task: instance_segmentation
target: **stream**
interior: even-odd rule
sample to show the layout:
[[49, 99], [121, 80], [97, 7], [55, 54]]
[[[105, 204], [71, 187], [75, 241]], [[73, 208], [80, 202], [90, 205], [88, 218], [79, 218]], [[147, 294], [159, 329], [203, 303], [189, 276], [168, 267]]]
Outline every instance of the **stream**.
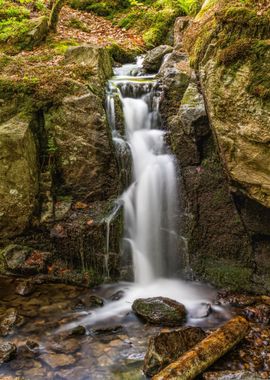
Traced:
[[[148, 338], [160, 330], [160, 327], [142, 323], [131, 310], [132, 302], [138, 298], [161, 296], [171, 298], [184, 304], [188, 312], [187, 324], [210, 329], [218, 326], [231, 317], [231, 308], [216, 303], [216, 290], [204, 284], [179, 280], [179, 242], [182, 238], [178, 234], [177, 217], [181, 211], [178, 204], [176, 168], [174, 159], [165, 143], [165, 134], [159, 112], [159, 106], [161, 93], [155, 76], [136, 76], [142, 63], [139, 58], [137, 64], [124, 66], [115, 69], [115, 77], [108, 82], [107, 107], [108, 117], [119, 159], [123, 165], [126, 161], [120, 154], [130, 152], [132, 157], [132, 180], [127, 186], [119, 201], [124, 204], [125, 228], [123, 243], [124, 252], [132, 255], [134, 278], [134, 282], [121, 282], [117, 284], [108, 284], [89, 290], [66, 285], [52, 284], [37, 284], [32, 295], [25, 297], [16, 294], [15, 288], [23, 280], [0, 277], [1, 292], [0, 311], [16, 312], [19, 316], [13, 327], [12, 335], [2, 340], [15, 343], [19, 350], [15, 359], [1, 367], [0, 375], [14, 375], [28, 379], [68, 379], [73, 380], [94, 379], [145, 379], [142, 370], [143, 360], [147, 346]], [[120, 98], [123, 108], [125, 123], [125, 133], [117, 132], [114, 100], [116, 96]], [[107, 219], [107, 246], [109, 246], [110, 218]], [[95, 303], [93, 296], [98, 297]]]

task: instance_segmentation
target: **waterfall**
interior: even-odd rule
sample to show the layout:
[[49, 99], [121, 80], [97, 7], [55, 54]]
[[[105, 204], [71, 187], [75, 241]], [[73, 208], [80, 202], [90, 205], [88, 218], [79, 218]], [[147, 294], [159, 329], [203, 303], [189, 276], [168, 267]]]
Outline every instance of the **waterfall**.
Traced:
[[[128, 244], [132, 253], [135, 282], [142, 284], [147, 284], [161, 277], [168, 277], [173, 275], [176, 269], [177, 253], [177, 237], [175, 221], [177, 214], [177, 192], [176, 173], [174, 159], [169, 153], [165, 143], [165, 132], [161, 129], [162, 125], [159, 111], [160, 93], [158, 84], [153, 76], [139, 77], [127, 76], [127, 72], [118, 69], [117, 76], [112, 79], [113, 87], [117, 89], [122, 102], [125, 123], [126, 139], [131, 151], [132, 159], [132, 182], [123, 195], [125, 219], [125, 234], [124, 239]], [[109, 120], [115, 137], [115, 109], [111, 96], [107, 101], [107, 111]]]

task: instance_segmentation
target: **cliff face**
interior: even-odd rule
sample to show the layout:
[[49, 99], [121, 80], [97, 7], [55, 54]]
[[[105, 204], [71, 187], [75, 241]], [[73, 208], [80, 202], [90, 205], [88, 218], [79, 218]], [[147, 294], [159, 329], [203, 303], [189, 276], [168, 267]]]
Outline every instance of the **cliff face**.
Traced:
[[[172, 147], [179, 159], [182, 180], [185, 193], [185, 217], [183, 222], [187, 239], [189, 262], [197, 275], [210, 281], [219, 286], [248, 290], [269, 289], [270, 235], [270, 156], [269, 152], [270, 132], [269, 126], [270, 110], [270, 43], [270, 20], [269, 5], [265, 2], [244, 2], [232, 1], [206, 1], [201, 11], [184, 33], [184, 50], [182, 43], [183, 30], [176, 30], [177, 52], [186, 50], [187, 54], [186, 59], [175, 60], [174, 64], [183, 74], [183, 67], [188, 65], [188, 60], [194, 70], [194, 75], [187, 72], [188, 82], [186, 92], [179, 90], [180, 106], [173, 106], [174, 117], [164, 116], [171, 135]], [[181, 20], [175, 25], [185, 25]], [[204, 114], [204, 101], [206, 110]]]
[[[118, 259], [122, 226], [122, 216], [120, 209], [110, 226], [111, 244], [106, 243], [107, 227], [106, 218], [113, 208], [113, 202], [119, 194], [119, 173], [110, 129], [108, 125], [105, 108], [105, 81], [112, 75], [111, 60], [106, 49], [86, 45], [70, 48], [55, 72], [45, 67], [35, 80], [0, 78], [0, 144], [1, 148], [0, 161], [0, 196], [0, 247], [5, 248], [14, 242], [33, 251], [48, 251], [52, 253], [52, 264], [60, 261], [59, 267], [77, 270], [86, 275], [86, 282], [95, 283], [102, 280], [110, 272], [113, 277], [118, 273]], [[105, 256], [108, 263], [109, 269], [105, 267]]]

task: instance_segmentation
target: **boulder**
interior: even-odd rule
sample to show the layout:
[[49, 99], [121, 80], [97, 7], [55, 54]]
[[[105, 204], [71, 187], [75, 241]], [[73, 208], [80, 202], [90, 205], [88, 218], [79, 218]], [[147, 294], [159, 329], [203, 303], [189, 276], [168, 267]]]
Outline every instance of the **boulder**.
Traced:
[[31, 275], [39, 273], [43, 273], [47, 271], [47, 266], [48, 262], [51, 257], [51, 253], [47, 252], [38, 251], [26, 246], [14, 245], [9, 245], [0, 252], [0, 256], [3, 256], [5, 261], [5, 266], [7, 269], [9, 271], [16, 274]]
[[0, 125], [0, 196], [1, 200], [0, 205], [0, 230], [1, 238], [8, 238], [18, 235], [24, 231], [29, 224], [34, 211], [37, 205], [38, 183], [38, 175], [37, 154], [35, 140], [29, 125], [30, 120], [17, 115]]
[[151, 73], [157, 73], [162, 63], [162, 61], [165, 55], [172, 52], [173, 48], [171, 46], [165, 45], [161, 45], [149, 51], [146, 55], [143, 62], [143, 68], [146, 72]]
[[8, 342], [0, 344], [0, 365], [13, 359], [14, 356], [16, 355], [17, 349], [16, 345]]
[[203, 330], [197, 327], [188, 327], [181, 328], [173, 331], [161, 332], [157, 335], [150, 338], [146, 354], [144, 361], [144, 373], [148, 376], [152, 376], [164, 368], [169, 364], [174, 361], [180, 356], [191, 348], [200, 341], [205, 338], [206, 335]]
[[66, 52], [65, 57], [65, 63], [68, 64], [77, 63], [75, 64], [86, 65], [93, 68], [93, 75], [97, 75], [104, 79], [109, 79], [113, 74], [110, 56], [108, 50], [99, 46], [87, 45], [80, 45], [82, 46], [69, 47]]
[[135, 313], [144, 320], [150, 323], [171, 326], [175, 326], [183, 324], [186, 318], [187, 313], [184, 305], [174, 300], [168, 298], [162, 297], [154, 297], [152, 298], [142, 299], [138, 299], [133, 302], [132, 308]]
[[86, 197], [90, 200], [103, 200], [117, 193], [118, 171], [111, 138], [111, 132], [108, 126], [105, 111], [100, 97], [91, 92], [88, 92], [80, 96], [67, 96], [59, 107], [54, 107], [45, 115], [46, 128], [49, 128], [53, 133], [59, 159], [57, 162], [58, 170], [61, 175], [64, 189], [69, 193], [77, 196], [82, 196]]

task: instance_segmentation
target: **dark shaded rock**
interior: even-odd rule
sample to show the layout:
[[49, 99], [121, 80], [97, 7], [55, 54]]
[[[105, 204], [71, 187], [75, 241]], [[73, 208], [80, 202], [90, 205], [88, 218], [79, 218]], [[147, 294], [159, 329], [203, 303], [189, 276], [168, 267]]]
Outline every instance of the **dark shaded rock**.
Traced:
[[4, 343], [0, 345], [0, 364], [7, 362], [11, 360], [15, 357], [17, 350], [16, 345], [11, 343]]
[[125, 293], [124, 291], [120, 290], [119, 290], [110, 297], [110, 300], [115, 301], [117, 301], [124, 297]]
[[152, 73], [157, 73], [162, 63], [162, 61], [165, 55], [171, 52], [172, 52], [173, 48], [171, 46], [165, 45], [161, 45], [149, 51], [146, 55], [144, 59], [143, 65], [143, 69], [147, 72]]
[[82, 336], [86, 334], [86, 328], [83, 326], [79, 325], [72, 329], [71, 334], [72, 335], [78, 336]]
[[197, 327], [186, 327], [168, 332], [162, 332], [155, 336], [150, 338], [147, 351], [144, 362], [144, 373], [148, 376], [153, 376], [161, 370], [174, 361], [185, 352], [187, 351], [200, 341], [205, 338], [206, 335], [203, 330]]
[[123, 326], [119, 325], [114, 325], [116, 326], [106, 326], [92, 329], [93, 334], [98, 335], [115, 334], [119, 333], [123, 331]]
[[36, 288], [35, 287], [34, 283], [30, 280], [31, 281], [24, 281], [19, 283], [16, 288], [15, 293], [22, 296], [27, 296], [33, 294]]
[[219, 372], [207, 372], [203, 375], [203, 379], [206, 380], [260, 380], [264, 377], [261, 377], [259, 373], [255, 373], [246, 371], [221, 371]]
[[186, 310], [184, 306], [180, 303], [171, 299], [163, 297], [152, 297], [154, 298], [140, 299], [135, 300], [132, 306], [133, 311], [140, 317], [150, 323], [164, 325], [173, 326], [182, 325], [186, 318]]
[[6, 266], [8, 270], [14, 273], [19, 274], [30, 275], [45, 272], [47, 271], [47, 264], [51, 256], [50, 252], [44, 252], [33, 249], [25, 246], [15, 245], [9, 245], [4, 249], [3, 254], [5, 261]]

